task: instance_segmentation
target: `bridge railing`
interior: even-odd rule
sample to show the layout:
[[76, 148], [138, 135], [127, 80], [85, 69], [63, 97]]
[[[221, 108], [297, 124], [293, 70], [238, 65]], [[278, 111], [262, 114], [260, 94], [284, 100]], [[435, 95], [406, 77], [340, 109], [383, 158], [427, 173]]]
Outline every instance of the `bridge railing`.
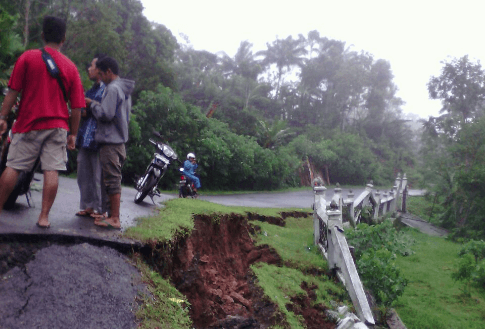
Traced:
[[[366, 186], [363, 192], [355, 198], [351, 189], [346, 198], [341, 200], [342, 206], [348, 210], [344, 213], [348, 214], [348, 220], [353, 227], [360, 223], [366, 211], [369, 217], [374, 220], [385, 215], [386, 213], [399, 211], [401, 212], [405, 212], [406, 207], [405, 203], [407, 191], [407, 180], [405, 172], [402, 177], [398, 174], [393, 187], [388, 191], [383, 191], [382, 193], [378, 190], [374, 190], [372, 181], [368, 184]], [[337, 187], [334, 196], [341, 195], [341, 191], [340, 187]], [[345, 223], [347, 218], [343, 218]]]
[[374, 325], [375, 322], [354, 262], [344, 234], [344, 222], [342, 214], [344, 209], [348, 210], [350, 224], [354, 226], [360, 223], [366, 207], [370, 210], [369, 212], [374, 220], [387, 213], [405, 209], [404, 199], [401, 195], [405, 196], [407, 191], [407, 181], [405, 173], [402, 178], [398, 174], [394, 186], [389, 193], [385, 192], [381, 195], [378, 191], [374, 191], [372, 182], [367, 184], [363, 192], [355, 198], [351, 190], [344, 200], [342, 196], [342, 189], [337, 185], [331, 198], [326, 198], [327, 189], [323, 186], [314, 186], [314, 242], [319, 248], [328, 263], [329, 269], [335, 272], [339, 278], [345, 285], [353, 303], [358, 316], [361, 321], [369, 325]]

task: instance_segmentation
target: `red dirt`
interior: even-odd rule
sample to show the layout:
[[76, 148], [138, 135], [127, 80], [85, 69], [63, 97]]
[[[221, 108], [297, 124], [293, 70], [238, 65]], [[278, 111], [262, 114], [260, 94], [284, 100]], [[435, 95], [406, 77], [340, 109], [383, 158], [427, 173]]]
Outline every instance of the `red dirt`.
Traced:
[[305, 320], [306, 325], [308, 329], [332, 329], [336, 327], [335, 323], [328, 321], [325, 313], [326, 309], [322, 304], [316, 304], [312, 306], [312, 302], [316, 299], [316, 294], [314, 290], [318, 288], [314, 284], [310, 288], [306, 282], [302, 282], [301, 288], [307, 292], [307, 296], [295, 296], [290, 299], [294, 304], [287, 304], [286, 307], [288, 310], [303, 316]]
[[[195, 227], [191, 235], [176, 247], [171, 259], [165, 262], [165, 268], [170, 276], [176, 288], [186, 296], [191, 305], [190, 314], [195, 328], [266, 328], [277, 324], [283, 327], [289, 327], [278, 308], [263, 293], [261, 288], [254, 284], [255, 278], [249, 266], [257, 262], [265, 262], [271, 264], [282, 265], [281, 259], [275, 251], [266, 245], [262, 246], [255, 246], [250, 234], [254, 229], [248, 223], [248, 217], [254, 220], [256, 216], [246, 216], [233, 214], [221, 216], [215, 225], [213, 217], [202, 215], [195, 216]], [[323, 306], [318, 305], [311, 307], [311, 300], [314, 287], [310, 287], [309, 296], [301, 301], [295, 297], [292, 301], [296, 304], [288, 306], [294, 309], [295, 313], [302, 314], [309, 328], [334, 328], [335, 324], [326, 322]], [[284, 220], [265, 217], [263, 220], [284, 226]]]

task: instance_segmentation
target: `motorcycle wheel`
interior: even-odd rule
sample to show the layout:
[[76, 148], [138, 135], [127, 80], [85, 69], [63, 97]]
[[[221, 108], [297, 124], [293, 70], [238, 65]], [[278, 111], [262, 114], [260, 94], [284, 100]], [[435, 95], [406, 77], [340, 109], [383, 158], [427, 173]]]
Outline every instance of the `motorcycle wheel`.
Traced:
[[179, 192], [179, 198], [186, 198], [188, 195], [186, 186], [181, 186]]
[[23, 172], [20, 172], [15, 186], [8, 198], [4, 204], [3, 209], [8, 210], [13, 209], [14, 206], [19, 195], [21, 195], [22, 190], [28, 175], [26, 172], [22, 171]]
[[145, 182], [140, 188], [140, 189], [136, 194], [134, 200], [135, 203], [138, 204], [142, 202], [149, 193], [153, 186], [156, 182], [156, 178], [150, 173]]

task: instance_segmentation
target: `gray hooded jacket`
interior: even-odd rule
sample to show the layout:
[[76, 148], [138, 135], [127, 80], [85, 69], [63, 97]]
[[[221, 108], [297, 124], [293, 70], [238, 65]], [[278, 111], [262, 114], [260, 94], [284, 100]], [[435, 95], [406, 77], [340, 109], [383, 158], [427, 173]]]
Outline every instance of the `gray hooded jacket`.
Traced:
[[91, 110], [98, 123], [95, 137], [95, 141], [101, 144], [120, 144], [128, 142], [128, 127], [131, 109], [131, 94], [134, 88], [135, 82], [127, 79], [117, 78], [109, 83], [106, 87], [102, 98], [101, 103], [93, 102], [91, 106]]

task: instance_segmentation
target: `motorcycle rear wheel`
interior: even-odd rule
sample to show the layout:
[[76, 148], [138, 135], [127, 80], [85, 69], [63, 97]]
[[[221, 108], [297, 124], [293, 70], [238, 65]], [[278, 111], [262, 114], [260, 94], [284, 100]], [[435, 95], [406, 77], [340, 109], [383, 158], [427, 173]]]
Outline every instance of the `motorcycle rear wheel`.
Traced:
[[145, 183], [141, 186], [139, 191], [135, 194], [134, 202], [137, 204], [141, 203], [149, 193], [152, 188], [153, 188], [155, 183], [156, 183], [156, 179], [153, 175], [152, 173], [149, 173], [147, 179], [146, 177]]

